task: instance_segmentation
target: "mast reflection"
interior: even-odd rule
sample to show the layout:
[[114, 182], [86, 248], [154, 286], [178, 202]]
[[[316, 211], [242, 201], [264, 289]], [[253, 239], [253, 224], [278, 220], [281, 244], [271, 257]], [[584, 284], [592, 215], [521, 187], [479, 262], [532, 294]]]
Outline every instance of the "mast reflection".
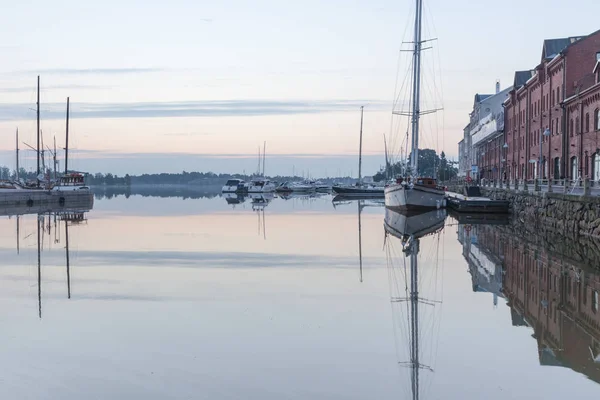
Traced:
[[[406, 353], [407, 361], [399, 361], [400, 365], [406, 367], [410, 370], [410, 395], [413, 400], [421, 399], [421, 370], [433, 372], [433, 368], [426, 364], [423, 356], [426, 350], [420, 340], [425, 337], [421, 324], [421, 319], [435, 321], [440, 315], [435, 309], [436, 305], [441, 302], [436, 292], [438, 286], [436, 280], [440, 277], [437, 273], [439, 248], [439, 235], [443, 229], [446, 216], [446, 210], [434, 210], [429, 212], [405, 214], [386, 209], [384, 222], [385, 234], [385, 245], [391, 292], [390, 295], [394, 313], [405, 314], [398, 321], [400, 335], [408, 335], [400, 341], [408, 346]], [[433, 252], [436, 256], [434, 263], [418, 268], [421, 239], [430, 235], [438, 236], [432, 240], [427, 240], [427, 244], [434, 244]], [[433, 279], [423, 279], [423, 275], [433, 272]], [[433, 287], [425, 288], [423, 282], [434, 283]], [[430, 306], [430, 310], [421, 310], [423, 305]], [[409, 258], [409, 269], [406, 268], [406, 258]], [[396, 248], [401, 244], [401, 252]], [[426, 255], [433, 254], [427, 250]], [[421, 318], [423, 312], [426, 318]], [[434, 335], [435, 328], [431, 327]], [[406, 304], [406, 308], [399, 305]]]

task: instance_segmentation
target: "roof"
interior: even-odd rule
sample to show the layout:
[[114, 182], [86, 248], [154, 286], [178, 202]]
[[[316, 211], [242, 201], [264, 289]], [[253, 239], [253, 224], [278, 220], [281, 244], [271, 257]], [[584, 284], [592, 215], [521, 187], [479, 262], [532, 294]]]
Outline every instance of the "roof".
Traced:
[[518, 90], [521, 86], [522, 86], [530, 79], [534, 76], [534, 71], [532, 70], [528, 70], [524, 71], [517, 71], [515, 72], [514, 83], [514, 88]]
[[552, 59], [561, 52], [567, 47], [573, 43], [583, 38], [585, 36], [575, 36], [573, 37], [562, 38], [552, 39], [548, 39], [544, 40], [542, 54], [542, 59]]
[[492, 96], [491, 94], [476, 94], [475, 97], [475, 102], [478, 103], [483, 101], [488, 98]]

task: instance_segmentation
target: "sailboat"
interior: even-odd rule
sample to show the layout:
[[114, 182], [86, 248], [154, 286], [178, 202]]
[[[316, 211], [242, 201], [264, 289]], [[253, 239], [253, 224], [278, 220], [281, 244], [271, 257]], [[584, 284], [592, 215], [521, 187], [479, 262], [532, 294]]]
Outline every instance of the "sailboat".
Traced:
[[[420, 250], [420, 239], [426, 236], [440, 233], [443, 229], [446, 213], [444, 209], [410, 214], [402, 214], [386, 209], [385, 225], [385, 243], [389, 272], [388, 276], [395, 281], [390, 282], [391, 295], [392, 309], [402, 314], [402, 318], [395, 319], [394, 325], [402, 325], [399, 331], [400, 336], [408, 335], [400, 338], [400, 345], [406, 346], [405, 357], [397, 363], [407, 369], [410, 380], [410, 398], [414, 400], [420, 399], [423, 391], [422, 387], [424, 378], [422, 372], [433, 372], [433, 366], [425, 364], [434, 360], [428, 360], [426, 348], [422, 341], [426, 339], [421, 321], [425, 320], [434, 335], [436, 330], [432, 323], [441, 314], [435, 309], [442, 300], [431, 296], [435, 294], [424, 287], [424, 281], [433, 284], [434, 290], [437, 286], [436, 278], [428, 277], [423, 279], [423, 275], [427, 273], [427, 269], [419, 269], [418, 262], [418, 257]], [[403, 255], [396, 256], [393, 244], [396, 239], [400, 239]], [[410, 265], [408, 269], [405, 261], [396, 268], [392, 265], [396, 258], [409, 258]], [[422, 310], [423, 306], [428, 306], [430, 309]], [[395, 282], [397, 278], [406, 282]], [[429, 354], [434, 357], [436, 353]]]
[[410, 167], [412, 176], [404, 180], [400, 179], [385, 188], [385, 201], [386, 207], [407, 210], [424, 210], [445, 207], [445, 190], [438, 186], [436, 180], [432, 178], [418, 177], [419, 129], [420, 118], [422, 113], [420, 109], [421, 73], [421, 55], [423, 42], [422, 37], [422, 22], [423, 0], [416, 0], [413, 48], [412, 73], [411, 79], [412, 83], [411, 96], [412, 101], [411, 110], [407, 113], [398, 113], [410, 116], [412, 137], [411, 144]]
[[385, 188], [363, 183], [361, 174], [362, 168], [362, 144], [363, 122], [363, 118], [364, 106], [361, 106], [360, 138], [359, 147], [359, 164], [358, 181], [355, 185], [343, 186], [333, 186], [332, 188], [333, 192], [339, 195], [367, 198], [376, 197], [383, 197]]

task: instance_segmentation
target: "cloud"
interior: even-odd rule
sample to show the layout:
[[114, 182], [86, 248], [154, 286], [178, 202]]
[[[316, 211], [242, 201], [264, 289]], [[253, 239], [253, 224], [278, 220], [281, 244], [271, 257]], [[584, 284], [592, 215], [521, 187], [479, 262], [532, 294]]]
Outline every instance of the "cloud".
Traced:
[[[360, 106], [368, 103], [370, 109], [385, 109], [389, 107], [387, 102], [372, 100], [332, 100], [326, 101], [284, 100], [217, 100], [211, 101], [148, 102], [138, 103], [72, 103], [71, 112], [72, 118], [147, 118], [170, 117], [217, 117], [309, 114], [357, 110]], [[0, 119], [5, 121], [22, 119], [31, 105], [25, 104], [0, 104]], [[43, 119], [64, 119], [64, 103], [48, 103], [42, 105]]]
[[[66, 89], [84, 89], [88, 90], [99, 89], [105, 89], [109, 88], [108, 86], [90, 85], [67, 84], [69, 85], [46, 86], [45, 89], [53, 89], [57, 90]], [[22, 93], [35, 92], [36, 89], [35, 86], [26, 86], [22, 87], [18, 87], [0, 88], [0, 93]]]
[[149, 73], [165, 71], [165, 68], [158, 68], [143, 67], [139, 68], [63, 68], [57, 68], [34, 70], [15, 71], [12, 73], [22, 75], [27, 74], [62, 75], [103, 75], [126, 74], [145, 73]]

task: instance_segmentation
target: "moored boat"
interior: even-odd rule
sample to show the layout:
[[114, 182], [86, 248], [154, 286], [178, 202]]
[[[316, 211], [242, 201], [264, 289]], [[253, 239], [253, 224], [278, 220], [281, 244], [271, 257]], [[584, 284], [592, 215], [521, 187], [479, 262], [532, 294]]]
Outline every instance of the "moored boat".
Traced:
[[271, 193], [275, 191], [276, 185], [268, 179], [258, 178], [260, 179], [255, 179], [250, 182], [247, 189], [248, 193]]
[[244, 180], [236, 179], [229, 179], [222, 188], [222, 192], [225, 193], [243, 193], [247, 191], [248, 187], [245, 181]]

